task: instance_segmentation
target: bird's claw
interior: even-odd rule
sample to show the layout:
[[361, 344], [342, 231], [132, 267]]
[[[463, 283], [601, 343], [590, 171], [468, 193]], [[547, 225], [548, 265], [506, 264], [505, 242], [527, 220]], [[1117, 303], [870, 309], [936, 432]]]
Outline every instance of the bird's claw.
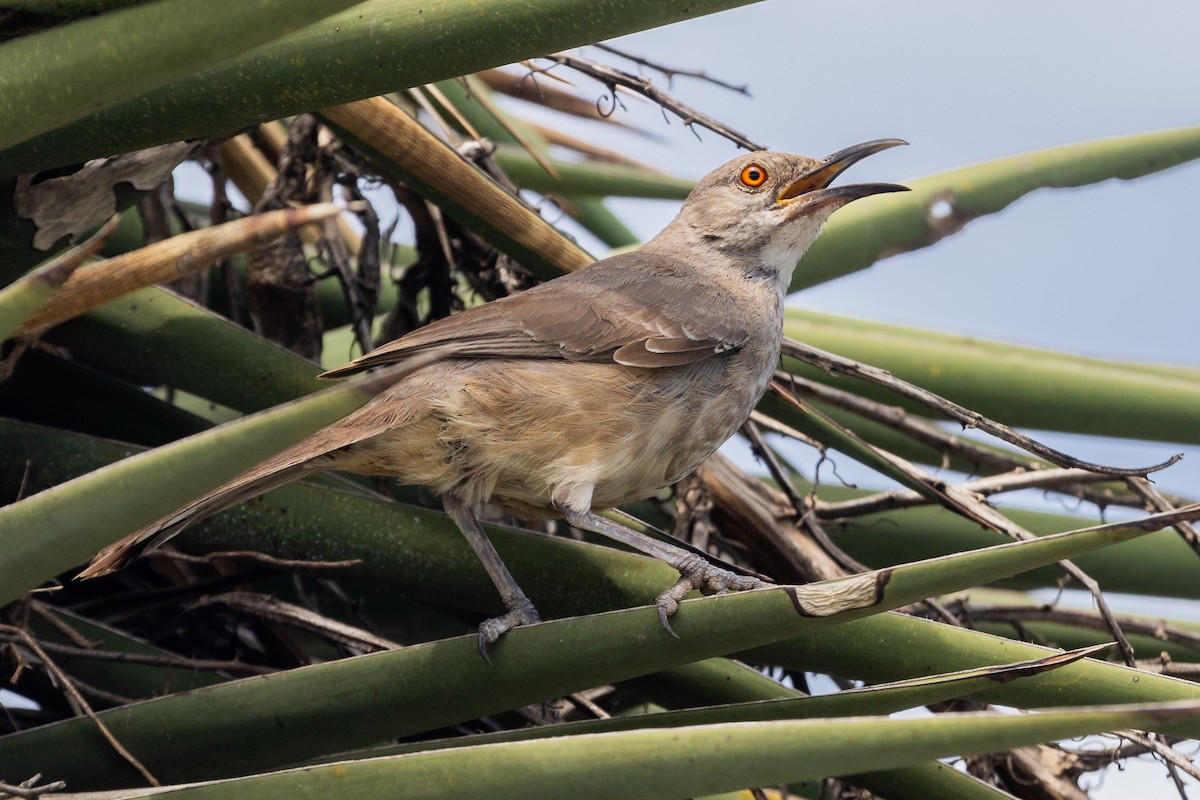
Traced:
[[679, 639], [668, 621], [678, 609], [682, 599], [693, 590], [697, 590], [706, 596], [724, 594], [734, 591], [741, 591], [766, 587], [767, 583], [758, 578], [739, 574], [712, 564], [699, 556], [693, 554], [676, 567], [680, 570], [680, 578], [675, 584], [658, 596], [656, 603], [660, 625], [667, 633]]
[[502, 635], [515, 628], [520, 626], [540, 623], [540, 616], [532, 604], [526, 597], [520, 597], [515, 601], [506, 614], [485, 620], [478, 628], [478, 648], [481, 656], [488, 665], [492, 664], [488, 649], [490, 645], [496, 642]]

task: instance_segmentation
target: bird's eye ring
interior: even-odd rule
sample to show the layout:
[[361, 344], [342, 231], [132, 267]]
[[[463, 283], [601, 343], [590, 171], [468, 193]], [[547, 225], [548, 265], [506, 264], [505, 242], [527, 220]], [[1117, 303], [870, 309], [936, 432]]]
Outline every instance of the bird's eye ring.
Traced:
[[763, 185], [767, 179], [767, 172], [765, 168], [756, 163], [751, 163], [742, 169], [740, 176], [740, 180], [743, 185], [752, 188], [757, 188]]

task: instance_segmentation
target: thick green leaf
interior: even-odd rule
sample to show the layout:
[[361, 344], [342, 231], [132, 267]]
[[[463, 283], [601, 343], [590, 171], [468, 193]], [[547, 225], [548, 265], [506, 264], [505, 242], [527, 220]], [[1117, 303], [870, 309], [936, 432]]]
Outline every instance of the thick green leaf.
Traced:
[[[794, 339], [876, 366], [1008, 425], [1183, 443], [1200, 443], [1200, 368], [1168, 365], [1149, 365], [1101, 359], [886, 324], [787, 309], [784, 332]], [[896, 405], [917, 407], [866, 382], [844, 377], [831, 378], [822, 372], [788, 361], [786, 366], [807, 376]]]
[[63, 17], [83, 16], [107, 11], [118, 8], [149, 2], [151, 0], [6, 0], [5, 7], [44, 15]]
[[[0, 149], [5, 149], [167, 85], [356, 4], [359, 0], [161, 0], [51, 28], [39, 33], [6, 41], [0, 48], [0, 107], [6, 109], [6, 123], [0, 131]], [[33, 141], [26, 146], [34, 153], [48, 153]]]
[[[0, 177], [48, 168], [167, 142], [226, 134], [252, 124], [468, 73], [744, 4], [749, 0], [672, 0], [647, 4], [641, 0], [618, 0], [581, 4], [575, 0], [545, 0], [515, 4], [507, 0], [442, 0], [417, 6], [403, 0], [369, 0], [290, 36], [69, 125], [0, 154]], [[204, 44], [232, 35], [229, 31], [195, 39]], [[195, 17], [220, 20], [206, 10]], [[421, 57], [397, 58], [397, 54], [415, 54]]]
[[[1007, 540], [1003, 535], [985, 530], [970, 521], [934, 508], [910, 508], [897, 515], [876, 515], [870, 515], [851, 521], [833, 539], [853, 557], [875, 567], [996, 544]], [[1176, 532], [1163, 531], [1148, 538], [1123, 545], [1117, 550], [1099, 552], [1082, 557], [1078, 565], [1099, 582], [1103, 590], [1195, 599], [1200, 595], [1195, 576], [1195, 554]], [[1006, 508], [1004, 513], [1027, 530], [1042, 534], [1070, 527], [1079, 521], [1069, 516]], [[1005, 582], [1006, 586], [1024, 589], [1055, 586], [1063, 574], [1056, 567], [1020, 575]]]
[[[67, 637], [58, 625], [64, 625], [93, 644], [102, 653], [127, 655], [135, 658], [127, 661], [67, 655], [52, 651], [57, 665], [74, 678], [90, 686], [125, 697], [150, 697], [219, 683], [227, 680], [215, 672], [193, 669], [188, 660], [148, 644], [114, 628], [102, 625], [62, 608], [55, 608], [47, 611], [58, 618], [58, 624], [52, 626], [40, 615], [31, 615], [30, 628], [42, 644], [78, 645], [77, 641]], [[139, 656], [152, 656], [169, 663], [140, 663], [134, 659]]]
[[0, 342], [16, 330], [46, 302], [55, 292], [54, 288], [41, 281], [20, 281], [0, 290]]
[[[436, 749], [448, 749], [515, 741], [654, 728], [679, 728], [684, 726], [876, 715], [884, 715], [959, 698], [1043, 671], [1049, 671], [1083, 657], [1081, 653], [1059, 655], [1035, 661], [975, 669], [818, 696], [794, 696], [789, 698], [747, 702], [593, 720], [387, 746], [354, 754], [355, 758], [414, 753]], [[773, 691], [786, 691], [776, 683]], [[697, 664], [711, 664], [711, 659]]]
[[[1058, 652], [1052, 649], [896, 613], [888, 613], [856, 620], [836, 628], [836, 636], [800, 637], [740, 654], [752, 663], [770, 664], [871, 682], [881, 682], [928, 674], [933, 653], [941, 669], [1019, 658], [1034, 658]], [[1189, 681], [1177, 680], [1113, 664], [1087, 660], [977, 694], [978, 701], [1030, 708], [1090, 704], [1103, 697], [1108, 702], [1158, 702], [1200, 699], [1200, 687]], [[1189, 735], [1195, 737], [1200, 731], [1199, 725]]]
[[255, 411], [299, 397], [328, 386], [316, 380], [318, 366], [159, 286], [138, 290], [48, 332], [47, 340], [68, 347], [75, 355], [133, 376], [142, 384], [173, 386], [241, 411]]
[[342, 417], [369, 399], [380, 387], [381, 379], [372, 379], [367, 383], [347, 384], [126, 459], [0, 508], [0, 604], [8, 603], [123, 536], [156, 519], [314, 431]]
[[[188, 402], [198, 414], [185, 411], [178, 392], [170, 404], [137, 387], [75, 361], [66, 359], [39, 348], [32, 348], [21, 355], [12, 374], [0, 384], [0, 415], [39, 425], [58, 428], [145, 446], [157, 446], [204, 430], [216, 423], [208, 421], [217, 415], [198, 402]], [[221, 422], [231, 421], [227, 415]]]
[[[803, 586], [777, 588], [686, 601], [672, 620], [675, 638], [661, 631], [653, 606], [548, 622], [514, 630], [494, 646], [492, 666], [478, 658], [476, 636], [465, 636], [207, 688], [112, 709], [99, 715], [108, 727], [154, 773], [167, 780], [204, 779], [270, 767], [432, 729], [555, 696], [821, 630], [936, 594], [963, 588], [1143, 535], [1138, 528], [1111, 527], [1059, 535]], [[21, 773], [37, 771], [43, 755], [69, 746], [74, 758], [59, 776], [80, 785], [115, 785], [130, 768], [100, 739], [79, 732], [93, 732], [92, 721], [78, 718], [0, 738], [0, 761]], [[580, 543], [562, 542], [575, 548], [596, 549]]]
[[684, 200], [695, 185], [695, 181], [626, 165], [594, 161], [572, 162], [556, 160], [552, 162], [558, 176], [550, 175], [527, 154], [511, 145], [497, 147], [495, 157], [497, 162], [513, 180], [523, 187], [545, 194], [573, 194], [598, 197], [617, 196], [672, 200]]
[[[157, 792], [156, 796], [188, 798], [254, 797], [375, 798], [403, 786], [405, 798], [443, 798], [450, 785], [456, 797], [488, 799], [558, 796], [577, 798], [662, 798], [838, 776], [874, 768], [902, 767], [918, 760], [954, 755], [975, 755], [1116, 728], [1169, 728], [1200, 716], [1200, 702], [1143, 706], [1114, 706], [1055, 710], [1031, 715], [949, 714], [919, 719], [864, 718], [708, 725], [555, 738], [346, 762]], [[145, 797], [148, 790], [137, 790], [118, 797]]]
[[[732, 659], [716, 658], [697, 662], [622, 683], [619, 687], [646, 698], [646, 702], [667, 703], [670, 707], [695, 708], [704, 705], [727, 704], [751, 704], [782, 699], [786, 701], [802, 697], [801, 693], [767, 677], [762, 673]], [[953, 797], [965, 800], [1006, 800], [1011, 795], [936, 761], [897, 769], [868, 772], [852, 776], [852, 784], [896, 800], [927, 800], [932, 797]], [[837, 628], [827, 633], [836, 638]]]
[[633, 247], [639, 244], [639, 238], [625, 224], [619, 217], [610, 210], [603, 199], [582, 195], [571, 195], [563, 198], [565, 212], [590, 232], [611, 248], [620, 248]]
[[1076, 187], [1115, 178], [1127, 180], [1167, 169], [1200, 157], [1200, 126], [1102, 139], [1020, 154], [905, 182], [913, 191], [869, 198], [845, 208], [833, 217], [825, 232], [802, 259], [793, 275], [792, 292], [866, 268], [883, 257], [930, 245], [978, 217], [1000, 211], [1024, 195], [1037, 189]]

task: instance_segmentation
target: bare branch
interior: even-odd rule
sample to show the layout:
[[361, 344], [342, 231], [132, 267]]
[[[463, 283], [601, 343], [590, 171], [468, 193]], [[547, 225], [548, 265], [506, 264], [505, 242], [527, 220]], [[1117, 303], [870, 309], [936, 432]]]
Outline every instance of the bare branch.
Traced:
[[1076, 468], [1118, 477], [1141, 476], [1164, 469], [1177, 462], [1182, 456], [1178, 454], [1159, 464], [1141, 468], [1128, 468], [1112, 467], [1079, 460], [1023, 435], [1002, 424], [915, 385], [894, 377], [887, 371], [830, 353], [786, 337], [783, 342], [783, 353], [830, 373], [840, 373], [868, 381], [929, 407], [969, 428], [979, 429], [1030, 452], [1060, 467]]
[[161, 547], [150, 551], [146, 555], [151, 557], [158, 556], [191, 563], [208, 564], [220, 559], [245, 558], [283, 569], [337, 569], [357, 566], [362, 563], [362, 559], [352, 559], [341, 561], [329, 561], [282, 559], [257, 551], [217, 551], [208, 553], [202, 556], [187, 554], [170, 547]]
[[[1160, 734], [1147, 734], [1132, 730], [1121, 730], [1116, 733], [1146, 748], [1147, 751], [1162, 759], [1167, 766], [1177, 768], [1195, 779], [1200, 780], [1200, 772], [1192, 761], [1180, 755], [1164, 740]], [[1186, 799], [1186, 794], [1180, 795]]]
[[762, 428], [770, 432], [789, 438], [807, 445], [823, 453], [827, 450], [826, 446], [818, 440], [803, 433], [755, 409], [749, 418]]
[[0, 632], [8, 634], [21, 641], [23, 645], [39, 659], [50, 676], [82, 714], [91, 720], [111, 747], [140, 773], [151, 786], [161, 786], [159, 782], [138, 759], [131, 754], [115, 737], [104, 723], [97, 716], [70, 678], [48, 655], [39, 642], [26, 630], [8, 624], [0, 624]]
[[799, 515], [804, 507], [804, 500], [796, 491], [789, 476], [784, 469], [777, 456], [765, 441], [759, 428], [754, 419], [749, 419], [743, 426], [743, 431], [750, 443], [753, 452], [764, 462], [773, 480], [788, 499], [792, 507], [794, 514]]
[[[1104, 620], [1096, 613], [1088, 610], [1070, 609], [1047, 605], [1033, 606], [1011, 605], [977, 605], [963, 603], [963, 616], [972, 621], [989, 621], [1013, 624], [1027, 624], [1033, 622], [1049, 622], [1070, 625], [1095, 630], [1108, 630]], [[1122, 615], [1118, 619], [1123, 629], [1129, 632], [1152, 637], [1163, 641], [1188, 647], [1200, 653], [1200, 634], [1169, 625], [1164, 622], [1150, 622]]]
[[686, 126], [691, 127], [698, 125], [722, 136], [748, 150], [765, 150], [765, 146], [750, 141], [745, 135], [686, 105], [659, 89], [649, 80], [580, 56], [559, 53], [541, 57], [585, 74], [604, 84], [610, 93], [614, 106], [619, 103], [616, 92], [619, 87], [647, 98], [681, 119]]
[[[1111, 480], [1109, 476], [1073, 469], [1047, 469], [1039, 470], [1010, 472], [956, 484], [957, 490], [966, 493], [973, 493], [985, 497], [1006, 492], [1033, 488], [1050, 489], [1077, 485], [1084, 482], [1094, 482]], [[929, 499], [912, 490], [880, 492], [852, 500], [832, 503], [819, 500], [813, 507], [814, 512], [823, 519], [846, 518], [900, 508], [912, 507], [930, 503]]]
[[794, 523], [792, 509], [785, 495], [762, 482], [748, 477], [727, 458], [718, 452], [707, 459], [695, 472], [712, 496], [714, 505], [713, 514], [723, 529], [736, 534], [752, 555], [752, 562], [770, 570], [776, 577], [794, 582], [831, 579], [849, 574], [808, 533]]
[[676, 76], [689, 77], [750, 97], [749, 85], [745, 84], [737, 85], [712, 77], [702, 70], [698, 71], [688, 69], [668, 67], [622, 50], [605, 43], [595, 43], [595, 47], [660, 73], [667, 78], [669, 86]]
[[[853, 440], [906, 477], [913, 484], [923, 487], [929, 496], [936, 498], [947, 508], [967, 518], [1019, 541], [1028, 541], [1037, 537], [986, 503], [980, 495], [963, 489], [960, 485], [948, 484], [914, 464], [888, 451], [873, 445], [811, 406], [806, 405], [774, 380], [770, 386], [776, 394], [837, 429], [846, 437]], [[1069, 560], [1058, 561], [1059, 567], [1089, 591], [1123, 653], [1126, 663], [1132, 666], [1134, 662], [1134, 652], [1120, 628], [1096, 582]]]
[[[1041, 470], [1047, 468], [1047, 462], [982, 444], [944, 431], [924, 419], [910, 414], [900, 407], [877, 402], [845, 390], [817, 382], [781, 370], [776, 372], [776, 380], [795, 392], [886, 426], [920, 443], [940, 451], [942, 455], [942, 468], [949, 467], [949, 456], [957, 455], [977, 466], [1006, 470]], [[1055, 485], [1048, 489], [1095, 505], [1102, 509], [1112, 505], [1145, 508], [1145, 502], [1136, 496], [1115, 493], [1109, 488], [1095, 488], [1084, 483]]]
[[[39, 644], [47, 652], [76, 658], [167, 667], [176, 667], [189, 670], [224, 671], [248, 674], [266, 674], [278, 671], [277, 669], [238, 661], [190, 658], [177, 655], [112, 651], [58, 644], [53, 642], [43, 641]], [[0, 641], [13, 642], [22, 642], [23, 638], [8, 634], [0, 633]]]
[[362, 629], [327, 617], [297, 605], [279, 600], [270, 596], [246, 591], [235, 591], [202, 598], [191, 607], [195, 608], [211, 605], [220, 605], [255, 615], [261, 618], [284, 623], [320, 634], [333, 641], [349, 647], [382, 650], [392, 650], [401, 649], [401, 645]]
[[[1127, 484], [1144, 502], [1148, 511], [1167, 511], [1175, 509], [1175, 505], [1154, 488], [1150, 481], [1143, 477], [1131, 477], [1126, 479]], [[1200, 537], [1191, 522], [1181, 521], [1173, 527], [1193, 551], [1200, 555]]]
[[37, 774], [17, 785], [8, 784], [0, 781], [0, 798], [7, 797], [15, 797], [24, 800], [34, 800], [46, 794], [64, 789], [67, 785], [63, 780], [55, 781], [39, 786], [35, 786], [42, 778], [41, 774]]

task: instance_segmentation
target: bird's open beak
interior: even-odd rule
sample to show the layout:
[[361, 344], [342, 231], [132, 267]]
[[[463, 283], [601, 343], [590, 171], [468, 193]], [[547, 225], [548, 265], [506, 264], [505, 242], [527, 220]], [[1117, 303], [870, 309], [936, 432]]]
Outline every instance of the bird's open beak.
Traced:
[[837, 187], [829, 187], [835, 178], [846, 169], [869, 155], [897, 146], [908, 144], [902, 139], [879, 139], [851, 146], [821, 159], [817, 166], [784, 188], [775, 199], [781, 205], [795, 204], [806, 208], [818, 203], [837, 201], [841, 204], [874, 194], [903, 191], [909, 191], [907, 186], [883, 183], [846, 185]]

